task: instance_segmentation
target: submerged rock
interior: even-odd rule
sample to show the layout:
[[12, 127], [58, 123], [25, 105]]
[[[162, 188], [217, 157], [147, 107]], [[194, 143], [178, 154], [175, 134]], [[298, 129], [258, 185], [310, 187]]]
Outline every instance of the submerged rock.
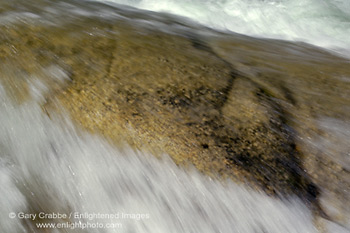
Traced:
[[[338, 118], [345, 122], [349, 121], [350, 82], [341, 80], [350, 78], [349, 61], [310, 46], [278, 41], [252, 39], [237, 35], [224, 35], [212, 32], [216, 36], [200, 35], [196, 30], [169, 19], [160, 29], [141, 23], [142, 16], [127, 20], [119, 18], [107, 19], [82, 16], [78, 18], [69, 18], [57, 25], [51, 25], [44, 22], [26, 24], [20, 23], [10, 26], [1, 26], [2, 34], [0, 40], [0, 60], [15, 65], [15, 69], [30, 74], [20, 89], [17, 81], [1, 78], [7, 87], [7, 91], [21, 103], [30, 95], [25, 87], [31, 79], [47, 82], [49, 74], [42, 71], [49, 67], [59, 67], [71, 79], [63, 84], [53, 81], [54, 91], [48, 92], [43, 109], [49, 114], [67, 111], [75, 122], [84, 129], [104, 136], [113, 143], [120, 145], [126, 142], [136, 148], [149, 151], [157, 155], [168, 153], [178, 165], [189, 166], [193, 165], [205, 174], [222, 179], [228, 178], [241, 182], [245, 182], [272, 195], [297, 195], [317, 209], [319, 204], [320, 191], [325, 191], [344, 201], [339, 215], [349, 214], [344, 206], [349, 206], [349, 172], [344, 164], [340, 164], [310, 145], [305, 138], [313, 138], [319, 133], [328, 133], [319, 128], [317, 122], [320, 117]], [[6, 66], [1, 66], [1, 72], [8, 72]], [[328, 184], [333, 179], [337, 180], [335, 185]], [[338, 168], [334, 174], [333, 165]], [[345, 149], [337, 152], [344, 153]]]

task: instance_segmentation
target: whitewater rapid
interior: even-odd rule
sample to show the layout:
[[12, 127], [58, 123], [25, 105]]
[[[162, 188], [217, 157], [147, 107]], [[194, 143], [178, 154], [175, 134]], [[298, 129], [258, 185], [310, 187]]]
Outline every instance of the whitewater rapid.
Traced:
[[270, 38], [306, 42], [318, 46], [323, 47], [348, 57], [350, 53], [350, 1], [346, 0], [213, 0], [107, 0], [95, 0], [97, 1], [122, 4], [142, 9], [159, 12], [166, 12], [185, 17], [212, 28], [219, 30], [234, 32], [256, 37]]

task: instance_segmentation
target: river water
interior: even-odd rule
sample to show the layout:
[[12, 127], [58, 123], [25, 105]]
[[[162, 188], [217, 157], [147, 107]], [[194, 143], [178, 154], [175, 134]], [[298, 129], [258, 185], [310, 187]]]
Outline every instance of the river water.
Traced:
[[216, 29], [226, 31], [231, 31], [239, 33], [258, 37], [282, 39], [296, 41], [302, 41], [327, 48], [342, 54], [348, 56], [350, 49], [349, 45], [350, 25], [350, 2], [346, 0], [293, 0], [289, 1], [285, 0], [219, 0], [217, 1], [209, 0], [112, 0], [108, 1], [104, 0], [99, 0], [102, 2], [123, 4], [142, 9], [158, 12], [165, 12], [186, 17], [192, 20]]
[[[82, 1], [39, 1], [4, 1], [0, 3], [0, 24], [2, 28], [1, 40], [4, 45], [0, 55], [0, 207], [0, 231], [5, 233], [28, 232], [192, 232], [241, 232], [246, 233], [267, 232], [271, 233], [290, 232], [300, 233], [318, 232], [312, 212], [299, 198], [292, 196], [279, 199], [271, 197], [261, 191], [254, 190], [245, 184], [239, 184], [229, 181], [223, 183], [199, 173], [195, 168], [185, 169], [176, 165], [165, 153], [161, 160], [148, 153], [127, 147], [117, 148], [98, 135], [88, 133], [75, 125], [68, 115], [45, 114], [42, 107], [47, 95], [60, 89], [69, 78], [70, 69], [61, 64], [59, 54], [45, 54], [53, 60], [41, 61], [28, 56], [19, 43], [26, 33], [23, 29], [35, 31], [36, 24], [53, 31], [64, 28], [65, 22], [77, 24], [77, 33], [90, 33], [84, 26], [79, 26], [79, 17], [92, 18], [104, 21], [122, 20], [174, 34], [192, 30], [206, 36], [223, 36], [223, 40], [212, 44], [221, 44], [215, 51], [226, 59], [236, 61], [250, 54], [255, 45], [264, 57], [263, 48], [266, 41], [258, 42], [254, 39], [246, 38], [248, 45], [241, 45], [239, 57], [230, 57], [229, 43], [237, 44], [243, 37], [238, 36], [236, 41], [228, 39], [235, 32], [261, 37], [302, 41], [326, 48], [333, 53], [347, 57], [350, 46], [348, 38], [350, 34], [350, 9], [347, 1], [250, 1], [145, 1], [114, 1], [118, 3], [149, 10], [145, 11], [120, 5], [109, 2], [105, 5]], [[349, 155], [346, 137], [350, 136], [348, 124], [348, 88], [329, 90], [331, 96], [338, 94], [340, 99], [319, 96], [325, 86], [306, 87], [301, 80], [296, 86], [307, 100], [311, 96], [322, 102], [334, 106], [330, 113], [319, 119], [319, 127], [333, 136], [300, 139], [336, 158], [336, 162], [349, 170]], [[320, 57], [314, 61], [314, 55], [302, 54], [299, 49], [313, 47], [305, 44], [293, 43], [285, 49], [296, 56], [279, 63], [278, 55], [270, 59], [281, 67], [299, 64], [293, 59], [301, 59], [301, 64], [315, 65], [332, 64], [331, 60], [319, 53]], [[349, 232], [349, 220], [345, 220], [340, 223], [326, 220], [324, 227], [329, 232]], [[350, 77], [334, 74], [336, 87], [349, 85]], [[339, 57], [340, 70], [347, 74], [347, 60]], [[165, 14], [157, 14], [151, 11], [168, 12], [189, 18], [179, 18]], [[53, 37], [45, 37], [45, 31], [40, 39], [50, 41]], [[182, 23], [174, 24], [168, 23], [174, 18]], [[342, 187], [342, 183], [335, 179], [336, 187]], [[325, 201], [324, 205], [332, 209], [332, 205]], [[18, 37], [9, 35], [18, 30]], [[242, 72], [248, 69], [246, 65], [242, 65]], [[255, 71], [263, 68], [256, 64]], [[51, 222], [55, 225], [39, 225]], [[277, 44], [281, 41], [271, 41]], [[335, 104], [339, 100], [341, 105]]]

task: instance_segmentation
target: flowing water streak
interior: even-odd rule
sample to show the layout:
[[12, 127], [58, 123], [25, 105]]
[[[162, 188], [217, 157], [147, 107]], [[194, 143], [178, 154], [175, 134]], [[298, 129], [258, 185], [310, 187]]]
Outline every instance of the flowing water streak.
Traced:
[[350, 36], [350, 1], [346, 0], [250, 0], [220, 0], [218, 1], [206, 0], [99, 0], [94, 1], [110, 2], [132, 6], [138, 8], [159, 12], [166, 12], [190, 18], [195, 21], [216, 29], [223, 30], [227, 30], [252, 36], [281, 39], [296, 41], [302, 41], [330, 49], [343, 55], [348, 57], [350, 49], [349, 34]]

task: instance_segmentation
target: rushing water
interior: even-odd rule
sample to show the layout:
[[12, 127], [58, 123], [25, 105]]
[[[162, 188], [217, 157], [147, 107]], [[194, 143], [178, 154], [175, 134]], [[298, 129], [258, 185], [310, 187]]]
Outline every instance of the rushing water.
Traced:
[[[111, 145], [97, 135], [92, 135], [75, 127], [67, 113], [64, 117], [45, 114], [42, 108], [46, 95], [69, 79], [69, 70], [54, 64], [44, 66], [35, 60], [21, 60], [22, 54], [9, 42], [9, 49], [16, 60], [2, 58], [0, 81], [0, 232], [8, 233], [25, 232], [170, 232], [241, 232], [246, 233], [267, 232], [271, 233], [290, 232], [300, 233], [317, 232], [311, 211], [296, 197], [281, 199], [272, 198], [243, 184], [239, 185], [229, 181], [223, 183], [204, 176], [194, 169], [185, 170], [178, 166], [166, 155], [160, 160], [152, 155], [126, 147], [121, 149]], [[300, 39], [333, 49], [350, 49], [347, 36], [350, 32], [348, 2], [306, 1], [207, 1], [203, 4], [196, 1], [118, 1], [117, 2], [150, 10], [165, 11], [189, 17], [213, 27], [254, 35], [291, 39]], [[1, 6], [0, 24], [11, 29], [14, 24], [31, 25], [37, 23], [59, 28], [60, 23], [70, 21], [80, 17], [96, 17], [104, 19], [124, 19], [131, 16], [122, 12], [132, 11], [137, 16], [140, 10], [120, 8], [116, 10], [97, 6], [84, 8], [85, 3], [69, 2], [37, 1], [38, 5], [33, 2], [7, 1]], [[150, 12], [142, 13], [148, 17], [136, 17], [130, 21], [162, 28], [166, 31], [174, 32], [181, 24], [169, 29], [165, 19]], [[335, 140], [346, 137], [350, 134], [343, 122], [329, 118], [320, 122], [321, 126], [335, 135]], [[326, 228], [331, 232], [348, 232], [348, 230], [332, 222], [327, 222]], [[40, 230], [37, 224], [47, 223], [70, 223], [60, 228], [56, 225]], [[42, 69], [39, 73], [29, 73], [18, 67], [27, 62], [35, 71]], [[319, 144], [332, 151], [332, 141], [326, 141]], [[205, 34], [207, 30], [193, 23], [187, 22]], [[28, 91], [24, 101], [15, 98]], [[348, 164], [347, 158], [339, 163]], [[348, 145], [342, 140], [343, 149]], [[343, 77], [345, 83], [350, 77]], [[9, 92], [8, 82], [12, 85]], [[68, 215], [62, 217], [53, 214]], [[275, 22], [276, 16], [281, 21]], [[42, 213], [51, 214], [45, 217]]]
[[213, 28], [223, 30], [229, 30], [235, 32], [253, 36], [303, 41], [319, 46], [325, 47], [349, 57], [350, 47], [350, 1], [346, 0], [216, 0], [128, 0], [98, 0], [104, 2], [112, 2], [131, 6], [143, 9], [160, 12], [166, 12], [178, 15], [184, 16]]

